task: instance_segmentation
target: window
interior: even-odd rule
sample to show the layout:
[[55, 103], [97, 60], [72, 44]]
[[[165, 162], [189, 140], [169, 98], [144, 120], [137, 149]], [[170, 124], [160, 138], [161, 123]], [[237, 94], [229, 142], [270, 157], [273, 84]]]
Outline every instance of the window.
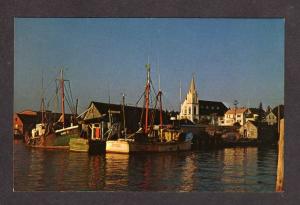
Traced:
[[197, 115], [196, 111], [196, 107], [194, 107], [194, 114]]
[[184, 112], [186, 115], [187, 111], [186, 106], [184, 109]]
[[189, 107], [189, 114], [191, 114], [191, 107]]
[[211, 109], [214, 110], [214, 106], [212, 106]]
[[218, 105], [217, 108], [218, 111], [220, 109]]
[[207, 107], [206, 105], [206, 109], [209, 109], [208, 105]]
[[242, 116], [240, 114], [236, 116], [239, 118]]

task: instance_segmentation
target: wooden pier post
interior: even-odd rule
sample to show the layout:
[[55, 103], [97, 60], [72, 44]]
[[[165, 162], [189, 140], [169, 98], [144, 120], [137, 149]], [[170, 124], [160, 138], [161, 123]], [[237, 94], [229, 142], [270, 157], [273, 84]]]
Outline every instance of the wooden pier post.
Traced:
[[280, 122], [280, 131], [278, 145], [278, 160], [277, 171], [276, 188], [276, 192], [281, 192], [283, 191], [284, 179], [284, 119], [281, 119]]

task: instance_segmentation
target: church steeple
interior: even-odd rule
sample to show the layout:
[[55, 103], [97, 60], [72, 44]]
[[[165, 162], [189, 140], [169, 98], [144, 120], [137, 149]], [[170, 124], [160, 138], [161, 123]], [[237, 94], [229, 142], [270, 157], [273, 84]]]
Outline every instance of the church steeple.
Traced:
[[190, 87], [189, 92], [194, 93], [196, 91], [195, 82], [194, 75], [193, 73], [192, 79], [190, 85]]
[[185, 100], [182, 104], [181, 106], [181, 110], [180, 115], [181, 119], [185, 119], [184, 118], [191, 120], [193, 122], [197, 122], [199, 119], [199, 105], [196, 87], [195, 82], [195, 77], [193, 73], [192, 79], [190, 83], [190, 87], [187, 93], [186, 99]]

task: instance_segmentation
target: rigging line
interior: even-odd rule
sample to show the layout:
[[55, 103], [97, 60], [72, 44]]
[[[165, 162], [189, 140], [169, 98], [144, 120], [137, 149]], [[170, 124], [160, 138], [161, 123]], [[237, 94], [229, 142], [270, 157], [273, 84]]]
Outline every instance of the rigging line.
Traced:
[[145, 90], [139, 98], [137, 102], [136, 101], [136, 106], [137, 106], [139, 102], [145, 94]]
[[150, 79], [150, 84], [153, 86], [149, 86], [153, 89], [154, 94], [157, 95], [156, 91], [153, 84], [151, 77]]
[[[50, 104], [53, 100], [54, 102], [54, 97], [56, 97], [56, 93], [54, 92], [53, 94], [47, 102], [47, 109], [50, 109]], [[55, 81], [52, 81], [53, 84]]]
[[72, 91], [70, 83], [72, 82], [68, 81], [69, 83], [69, 87], [71, 98], [72, 104], [75, 108], [74, 101], [72, 94]]
[[44, 95], [48, 89], [51, 88], [52, 84], [55, 83], [56, 79], [56, 77], [53, 78], [55, 79], [51, 78], [48, 82], [47, 85], [44, 89]]
[[65, 96], [65, 101], [66, 99], [67, 105], [68, 107], [71, 112], [72, 113], [73, 113], [73, 109], [71, 104], [70, 99], [69, 97]]
[[65, 91], [66, 95], [65, 95], [67, 102], [68, 100], [68, 105], [71, 112], [74, 112], [72, 110], [73, 108], [71, 104], [70, 95], [67, 89], [65, 87]]
[[145, 100], [145, 94], [146, 96], [145, 90], [143, 94], [144, 96], [144, 100], [143, 104], [142, 111], [140, 118], [140, 125], [142, 125], [144, 112], [145, 108], [146, 101]]
[[157, 109], [156, 110], [157, 102], [157, 96], [155, 99], [155, 104], [152, 110], [152, 119], [151, 124], [152, 126], [155, 122], [155, 118]]
[[47, 103], [47, 108], [51, 107], [50, 106], [51, 101], [54, 99], [55, 95], [55, 92], [50, 98]]
[[150, 93], [150, 105], [153, 105], [153, 101], [155, 100], [152, 100], [156, 98], [153, 96], [154, 95]]
[[65, 90], [65, 91], [67, 94], [67, 96], [66, 96], [69, 102], [69, 105], [68, 103], [70, 111], [74, 114], [75, 112], [75, 107], [71, 91], [70, 86], [70, 82], [69, 80], [65, 80], [67, 81], [69, 86], [69, 90], [68, 90], [66, 85]]
[[171, 104], [167, 97], [165, 92], [164, 97], [165, 95], [165, 101], [168, 102], [166, 103], [170, 105], [171, 109], [175, 111], [174, 109], [174, 105], [173, 107], [172, 102]]
[[74, 114], [72, 109], [71, 108], [70, 103], [67, 97], [66, 99], [67, 103], [72, 114]]

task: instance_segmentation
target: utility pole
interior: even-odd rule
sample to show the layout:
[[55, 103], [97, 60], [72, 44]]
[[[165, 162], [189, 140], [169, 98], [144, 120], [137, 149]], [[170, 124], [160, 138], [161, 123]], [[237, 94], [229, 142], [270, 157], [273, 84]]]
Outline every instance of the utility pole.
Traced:
[[236, 115], [237, 105], [240, 103], [236, 100], [235, 99], [233, 103], [235, 107], [234, 121], [235, 124], [236, 121]]

